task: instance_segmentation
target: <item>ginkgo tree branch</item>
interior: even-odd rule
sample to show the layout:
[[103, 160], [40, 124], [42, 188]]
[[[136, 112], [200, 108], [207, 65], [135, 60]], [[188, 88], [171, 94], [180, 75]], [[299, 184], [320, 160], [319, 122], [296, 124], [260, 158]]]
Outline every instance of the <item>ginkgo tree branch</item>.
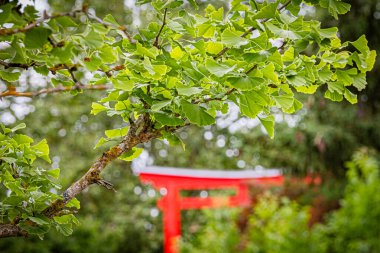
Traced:
[[[27, 70], [28, 69], [32, 67], [38, 67], [45, 66], [32, 61], [32, 62], [28, 64], [16, 63], [8, 62], [1, 60], [0, 61], [0, 65], [4, 66], [5, 69], [12, 68], [19, 68]], [[56, 73], [56, 71], [66, 69], [70, 72], [70, 74], [76, 69], [83, 66], [77, 63], [73, 64], [58, 64], [48, 68], [48, 69], [54, 76]], [[105, 72], [103, 73], [107, 75], [107, 77], [111, 77], [113, 71], [119, 71], [125, 69], [126, 65], [119, 65], [112, 67], [108, 70], [104, 70], [99, 68], [98, 71]]]
[[18, 68], [27, 69], [36, 65], [38, 63], [34, 62], [29, 63], [31, 64], [18, 63], [14, 63], [10, 62], [11, 63], [5, 62], [7, 61], [0, 60], [0, 65], [4, 66], [4, 68]]
[[85, 4], [82, 9], [78, 10], [74, 10], [70, 12], [54, 14], [55, 15], [49, 15], [45, 12], [42, 18], [33, 22], [28, 24], [21, 28], [4, 28], [0, 29], [0, 36], [4, 36], [11, 35], [18, 33], [24, 33], [30, 30], [35, 27], [39, 26], [40, 25], [48, 20], [66, 16], [70, 16], [74, 17], [78, 13], [82, 13], [87, 11], [87, 7]]
[[[18, 97], [35, 97], [44, 94], [57, 93], [66, 91], [81, 90], [106, 90], [112, 88], [108, 85], [84, 85], [80, 83], [75, 76], [74, 71], [81, 65], [75, 64], [70, 65], [66, 64], [58, 64], [48, 69], [51, 73], [55, 74], [56, 71], [66, 69], [69, 71], [71, 77], [74, 82], [75, 86], [59, 86], [54, 88], [50, 88], [33, 91], [27, 91], [21, 92], [17, 91], [13, 85], [9, 86], [7, 91], [0, 92], [0, 97], [11, 97], [9, 96]], [[0, 65], [7, 67], [5, 68], [11, 67], [15, 67], [28, 69], [30, 67], [37, 64], [29, 64], [8, 63], [0, 60]], [[125, 69], [125, 65], [118, 65], [113, 67], [106, 71], [99, 69], [101, 71], [108, 77], [112, 77], [112, 72], [117, 71], [121, 71], [119, 70]]]
[[81, 85], [69, 86], [59, 86], [54, 88], [40, 89], [42, 90], [33, 91], [19, 92], [12, 88], [0, 93], [0, 98], [13, 96], [14, 97], [35, 97], [44, 94], [58, 93], [61, 92], [79, 90], [106, 90], [111, 88], [111, 86], [105, 85], [83, 85], [79, 84]]
[[22, 230], [17, 224], [1, 224], [0, 227], [0, 238], [13, 237], [18, 237], [27, 236], [27, 232]]
[[[38, 62], [32, 61], [29, 63], [18, 63], [8, 62], [1, 60], [0, 61], [0, 65], [4, 66], [5, 69], [12, 68], [19, 68], [27, 70], [28, 69], [32, 67], [38, 67], [45, 66], [43, 65], [36, 63]], [[52, 72], [54, 75], [54, 72], [69, 67], [71, 68], [77, 66], [77, 64], [67, 65], [69, 64], [58, 64], [48, 68], [48, 70]]]
[[101, 179], [100, 174], [109, 163], [119, 157], [124, 153], [132, 150], [132, 148], [139, 144], [147, 142], [160, 136], [160, 130], [154, 129], [149, 114], [142, 115], [131, 125], [127, 134], [120, 143], [102, 154], [84, 175], [80, 179], [76, 181], [62, 193], [63, 199], [57, 200], [53, 204], [43, 211], [44, 215], [51, 218], [63, 209], [68, 202], [92, 184], [98, 184], [104, 186], [105, 181]]

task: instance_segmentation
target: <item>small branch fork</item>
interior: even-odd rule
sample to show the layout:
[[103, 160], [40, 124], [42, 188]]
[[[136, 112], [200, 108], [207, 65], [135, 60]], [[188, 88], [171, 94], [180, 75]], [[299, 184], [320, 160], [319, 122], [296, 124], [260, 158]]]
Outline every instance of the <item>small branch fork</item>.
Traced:
[[[215, 56], [214, 55], [214, 59], [216, 59], [220, 57], [226, 53], [231, 48], [225, 47]], [[240, 37], [244, 38], [249, 34], [258, 29], [251, 27], [250, 29], [243, 33]], [[281, 11], [287, 7], [287, 6], [293, 1], [289, 0], [281, 6], [276, 10]], [[270, 18], [266, 18], [261, 21], [261, 23], [264, 23], [270, 20]]]
[[153, 46], [154, 46], [159, 49], [160, 48], [159, 45], [159, 38], [161, 34], [163, 29], [166, 24], [167, 8], [165, 8], [164, 13], [163, 22], [161, 27], [157, 35], [156, 36], [155, 40], [153, 44]]

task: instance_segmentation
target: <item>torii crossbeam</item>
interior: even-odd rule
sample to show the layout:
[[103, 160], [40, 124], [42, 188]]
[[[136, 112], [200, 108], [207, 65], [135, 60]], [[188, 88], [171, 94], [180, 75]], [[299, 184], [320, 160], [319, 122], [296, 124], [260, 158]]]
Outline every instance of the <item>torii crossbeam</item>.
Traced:
[[[276, 169], [253, 171], [232, 171], [210, 170], [182, 169], [151, 166], [137, 171], [142, 182], [152, 184], [154, 188], [158, 189], [165, 188], [167, 193], [158, 201], [157, 206], [163, 211], [164, 249], [165, 253], [179, 253], [179, 241], [181, 229], [181, 210], [207, 208], [245, 206], [250, 204], [250, 199], [248, 189], [248, 184], [265, 185], [282, 185], [284, 179], [280, 171]], [[236, 194], [234, 196], [212, 197], [200, 198], [202, 197], [183, 197], [179, 194], [181, 190], [205, 190], [208, 189], [234, 189]]]

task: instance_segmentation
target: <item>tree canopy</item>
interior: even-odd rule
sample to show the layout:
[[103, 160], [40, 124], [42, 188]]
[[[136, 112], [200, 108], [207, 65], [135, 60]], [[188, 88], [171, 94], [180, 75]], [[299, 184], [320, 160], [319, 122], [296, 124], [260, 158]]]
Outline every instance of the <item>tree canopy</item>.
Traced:
[[[99, 101], [92, 103], [92, 114], [105, 113], [108, 117], [120, 117], [126, 123], [120, 128], [106, 130], [96, 147], [113, 142], [117, 143], [98, 158], [84, 175], [59, 195], [59, 169], [45, 170], [33, 162], [38, 158], [50, 162], [48, 145], [46, 139], [34, 145], [32, 137], [16, 133], [26, 125], [22, 123], [10, 129], [1, 124], [0, 143], [0, 180], [9, 193], [1, 202], [2, 221], [0, 225], [0, 237], [35, 234], [41, 237], [52, 227], [68, 236], [77, 220], [73, 214], [81, 206], [75, 197], [90, 185], [97, 184], [113, 190], [112, 184], [104, 180], [100, 174], [109, 162], [117, 158], [130, 161], [138, 156], [142, 150], [138, 145], [159, 138], [167, 139], [173, 145], [182, 143], [175, 131], [189, 125], [206, 126], [214, 124], [217, 116], [227, 113], [229, 103], [234, 103], [245, 117], [258, 118], [270, 137], [274, 137], [275, 114], [280, 110], [284, 113], [291, 114], [301, 109], [303, 104], [294, 97], [298, 93], [313, 94], [319, 89], [323, 91], [325, 98], [335, 101], [347, 100], [351, 103], [357, 103], [356, 92], [366, 88], [366, 73], [374, 67], [376, 52], [369, 49], [365, 35], [352, 42], [341, 42], [337, 27], [322, 28], [319, 21], [305, 19], [299, 12], [302, 5], [316, 5], [327, 9], [334, 18], [349, 11], [351, 5], [338, 0], [283, 1], [263, 2], [234, 0], [226, 14], [223, 8], [216, 9], [210, 4], [204, 11], [203, 15], [190, 13], [183, 10], [183, 1], [169, 1], [155, 0], [139, 2], [148, 5], [158, 18], [146, 27], [135, 31], [119, 24], [111, 14], [99, 19], [91, 6], [86, 5], [66, 13], [38, 13], [34, 7], [19, 5], [17, 1], [1, 4], [0, 23], [1, 46], [0, 51], [0, 77], [8, 89], [0, 93], [0, 97], [33, 97], [45, 94], [69, 91], [80, 100], [80, 93], [89, 90], [104, 90], [105, 96]], [[20, 77], [35, 72], [44, 77], [49, 86], [39, 90], [20, 91]], [[197, 1], [189, 1], [193, 8], [197, 8]]]

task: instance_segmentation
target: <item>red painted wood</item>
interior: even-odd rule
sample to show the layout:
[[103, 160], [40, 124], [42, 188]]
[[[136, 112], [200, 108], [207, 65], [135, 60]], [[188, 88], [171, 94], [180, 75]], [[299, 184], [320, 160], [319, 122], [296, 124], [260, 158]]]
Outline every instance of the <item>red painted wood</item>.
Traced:
[[181, 232], [181, 211], [180, 207], [178, 203], [180, 199], [180, 195], [179, 188], [173, 184], [169, 184], [167, 187], [167, 195], [163, 199], [163, 216], [164, 238], [164, 253], [179, 253], [179, 240]]
[[[282, 185], [284, 179], [279, 171], [273, 170], [268, 173], [263, 172], [255, 173], [248, 171], [245, 173], [241, 171], [217, 171], [199, 170], [179, 169], [151, 167], [143, 170], [139, 172], [140, 180], [145, 183], [150, 183], [157, 189], [166, 188], [167, 194], [158, 201], [157, 205], [163, 212], [164, 242], [164, 249], [165, 253], [179, 253], [179, 241], [181, 229], [181, 210], [208, 208], [228, 207], [232, 207], [249, 205], [250, 201], [248, 189], [248, 184], [273, 185]], [[235, 189], [235, 196], [220, 196], [203, 198], [199, 197], [180, 197], [180, 190], [205, 190], [208, 189]]]

